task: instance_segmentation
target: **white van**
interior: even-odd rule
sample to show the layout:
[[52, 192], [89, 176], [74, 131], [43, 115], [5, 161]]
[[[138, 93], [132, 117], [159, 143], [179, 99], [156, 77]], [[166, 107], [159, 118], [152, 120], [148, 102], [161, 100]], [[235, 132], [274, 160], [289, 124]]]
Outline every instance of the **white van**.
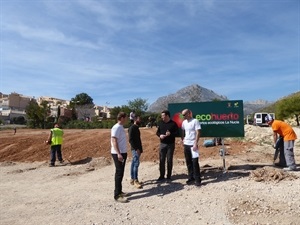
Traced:
[[252, 124], [259, 126], [268, 126], [267, 122], [265, 120], [265, 116], [266, 118], [267, 114], [270, 114], [273, 118], [274, 120], [275, 118], [275, 113], [259, 112], [257, 113], [255, 113], [254, 116], [254, 123]]

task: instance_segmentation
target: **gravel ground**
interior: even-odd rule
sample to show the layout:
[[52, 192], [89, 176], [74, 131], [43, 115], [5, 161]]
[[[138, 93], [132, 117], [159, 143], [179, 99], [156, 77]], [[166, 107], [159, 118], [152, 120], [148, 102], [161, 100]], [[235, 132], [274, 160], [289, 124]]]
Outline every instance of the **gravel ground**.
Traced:
[[[23, 224], [37, 225], [44, 224], [72, 224], [76, 225], [109, 224], [226, 224], [276, 224], [280, 225], [287, 224], [300, 225], [300, 186], [299, 171], [287, 173], [285, 180], [258, 182], [251, 178], [251, 171], [239, 167], [235, 170], [229, 170], [224, 173], [222, 169], [216, 166], [222, 162], [217, 160], [204, 162], [206, 166], [202, 169], [203, 183], [201, 187], [185, 184], [186, 178], [186, 167], [179, 159], [174, 168], [174, 175], [171, 183], [157, 183], [158, 164], [150, 162], [142, 162], [140, 169], [140, 176], [144, 184], [143, 189], [136, 189], [129, 184], [129, 177], [125, 176], [123, 183], [123, 191], [130, 193], [129, 202], [124, 204], [115, 202], [113, 198], [113, 186], [114, 166], [103, 159], [95, 159], [88, 165], [65, 166], [49, 168], [46, 163], [1, 163], [1, 184], [0, 188], [1, 198], [0, 220], [2, 225]], [[279, 170], [267, 165], [257, 164], [250, 167], [256, 170], [268, 168], [274, 170]]]
[[[2, 135], [0, 139], [7, 142], [1, 146], [0, 155], [4, 157], [17, 157], [20, 161], [0, 160], [0, 225], [39, 225], [43, 224], [54, 225], [71, 225], [130, 224], [168, 224], [172, 225], [176, 224], [257, 225], [300, 225], [300, 141], [296, 140], [295, 155], [299, 171], [285, 172], [272, 166], [272, 159], [274, 151], [271, 147], [272, 133], [270, 128], [262, 128], [251, 126], [246, 126], [244, 139], [234, 145], [226, 145], [226, 149], [232, 154], [226, 155], [226, 171], [223, 170], [223, 162], [220, 156], [210, 155], [208, 151], [215, 151], [219, 148], [199, 149], [206, 154], [200, 154], [201, 173], [203, 181], [200, 187], [184, 184], [187, 178], [184, 160], [177, 156], [174, 160], [172, 183], [156, 183], [159, 174], [157, 160], [143, 160], [140, 166], [139, 177], [144, 183], [143, 189], [135, 189], [129, 182], [130, 156], [126, 166], [126, 172], [123, 182], [123, 191], [129, 193], [129, 202], [124, 204], [115, 202], [113, 198], [114, 180], [114, 167], [109, 157], [91, 157], [86, 160], [76, 161], [77, 163], [64, 166], [48, 167], [48, 154], [46, 150], [44, 155], [39, 153], [38, 148], [45, 148], [41, 145], [34, 145], [34, 135], [39, 131], [31, 131], [29, 140], [25, 133], [17, 132], [18, 136]], [[152, 130], [144, 130], [145, 134], [154, 136], [147, 144], [147, 151], [154, 150], [152, 142], [156, 140]], [[80, 149], [71, 151], [76, 145], [69, 143], [68, 149], [80, 160]], [[22, 161], [22, 156], [30, 156], [29, 152], [34, 150], [36, 156], [25, 160], [40, 160], [27, 162]], [[81, 131], [80, 135], [85, 132], [90, 139], [90, 131]], [[48, 132], [42, 131], [39, 137], [46, 136]], [[295, 130], [300, 138], [299, 127]], [[154, 153], [149, 159], [156, 158]], [[103, 148], [103, 152], [107, 151], [107, 147]], [[75, 138], [67, 135], [70, 140]], [[15, 155], [9, 153], [12, 149]], [[93, 144], [94, 140], [87, 139]], [[234, 152], [234, 148], [239, 151]]]

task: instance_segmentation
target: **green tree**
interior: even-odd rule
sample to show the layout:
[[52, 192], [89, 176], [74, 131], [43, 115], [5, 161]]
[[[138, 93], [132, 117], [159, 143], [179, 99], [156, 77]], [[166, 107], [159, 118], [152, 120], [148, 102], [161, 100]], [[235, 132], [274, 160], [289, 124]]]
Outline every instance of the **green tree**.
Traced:
[[12, 123], [15, 124], [25, 124], [26, 122], [25, 118], [22, 116], [17, 116], [19, 117], [15, 117], [12, 119]]
[[31, 128], [35, 128], [39, 127], [40, 123], [41, 123], [41, 119], [40, 108], [36, 101], [37, 100], [32, 99], [26, 107], [26, 109], [25, 109], [27, 117], [28, 125]]
[[119, 112], [124, 112], [129, 116], [131, 109], [130, 110], [129, 106], [123, 105], [121, 107], [119, 106], [115, 107], [110, 110], [110, 115], [112, 119], [116, 119]]
[[[294, 117], [298, 118], [300, 114], [300, 94], [298, 95], [297, 95], [283, 99], [278, 102], [276, 106], [276, 118], [281, 119], [285, 119], [289, 117]], [[297, 125], [299, 125], [298, 123]], [[299, 121], [298, 122], [299, 124]]]
[[45, 128], [47, 119], [50, 113], [50, 107], [48, 106], [48, 102], [44, 101], [40, 104], [42, 105], [40, 107], [37, 102], [34, 99], [30, 101], [25, 110], [26, 110], [27, 117], [28, 121], [28, 126], [32, 128]]
[[48, 118], [50, 116], [51, 112], [49, 104], [47, 101], [42, 101], [40, 106], [41, 110], [41, 112], [43, 116], [42, 128], [44, 129], [48, 127], [47, 121], [49, 121]]
[[81, 94], [77, 94], [74, 98], [71, 98], [70, 105], [73, 109], [74, 106], [91, 105], [94, 105], [93, 100], [88, 94], [84, 93], [79, 93]]
[[149, 104], [147, 103], [147, 99], [137, 98], [133, 100], [129, 100], [128, 102], [128, 106], [131, 110], [129, 111], [135, 110], [136, 114], [141, 115], [142, 115], [147, 111]]
[[75, 97], [71, 99], [70, 104], [70, 108], [72, 108], [72, 119], [76, 119], [79, 117], [85, 119], [88, 117], [90, 117], [91, 111], [94, 106], [93, 100], [88, 94], [84, 93], [79, 93], [81, 94], [77, 94]]

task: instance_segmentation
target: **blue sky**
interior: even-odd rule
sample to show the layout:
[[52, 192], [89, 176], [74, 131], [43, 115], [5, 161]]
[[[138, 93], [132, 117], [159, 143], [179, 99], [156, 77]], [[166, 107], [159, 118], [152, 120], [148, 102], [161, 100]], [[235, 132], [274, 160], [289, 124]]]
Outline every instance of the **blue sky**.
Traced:
[[300, 1], [296, 0], [197, 0], [124, 0], [120, 1], [114, 0], [64, 0], [26, 0], [0, 0], [1, 15], [0, 22], [1, 27], [0, 58], [0, 92], [7, 94], [14, 92], [29, 96], [50, 96], [68, 100], [83, 92], [91, 96], [97, 105], [121, 106], [137, 98], [147, 99], [149, 104], [153, 103], [157, 98], [174, 93], [180, 89], [192, 84], [198, 84], [232, 100], [250, 101], [260, 99], [274, 101], [282, 97], [300, 90]]

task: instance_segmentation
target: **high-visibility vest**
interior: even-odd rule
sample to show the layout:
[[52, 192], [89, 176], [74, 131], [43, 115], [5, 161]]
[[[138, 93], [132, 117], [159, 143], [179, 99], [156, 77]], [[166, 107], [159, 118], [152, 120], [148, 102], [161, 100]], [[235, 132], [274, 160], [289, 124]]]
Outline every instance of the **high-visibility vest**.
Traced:
[[63, 130], [62, 130], [58, 128], [54, 128], [52, 129], [51, 130], [52, 134], [51, 145], [61, 145], [63, 141]]

